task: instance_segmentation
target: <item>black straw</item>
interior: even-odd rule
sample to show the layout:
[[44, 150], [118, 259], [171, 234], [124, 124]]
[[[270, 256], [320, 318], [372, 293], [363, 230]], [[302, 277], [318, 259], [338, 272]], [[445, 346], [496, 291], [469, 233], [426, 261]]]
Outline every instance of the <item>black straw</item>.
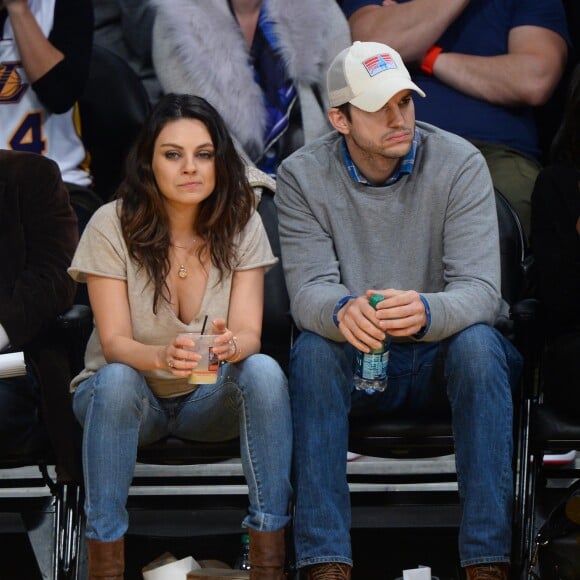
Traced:
[[206, 314], [204, 319], [201, 331], [202, 336], [204, 334], [205, 334], [206, 325], [208, 320], [208, 315]]

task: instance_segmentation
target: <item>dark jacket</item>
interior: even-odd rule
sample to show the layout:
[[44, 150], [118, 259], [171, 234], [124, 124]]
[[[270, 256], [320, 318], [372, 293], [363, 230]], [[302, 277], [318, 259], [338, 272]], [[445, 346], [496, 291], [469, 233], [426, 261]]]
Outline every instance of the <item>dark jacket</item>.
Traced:
[[59, 476], [69, 478], [78, 475], [74, 439], [76, 427], [69, 392], [70, 372], [65, 344], [55, 338], [54, 329], [56, 317], [70, 307], [74, 300], [75, 285], [67, 273], [78, 239], [77, 219], [69, 201], [68, 193], [62, 182], [57, 164], [47, 158], [35, 154], [0, 150], [0, 322], [11, 340], [10, 350], [24, 351], [27, 363], [35, 366], [41, 382], [42, 412], [52, 446], [56, 453]]
[[532, 221], [531, 240], [538, 273], [538, 293], [543, 302], [547, 319], [547, 330], [550, 338], [566, 333], [580, 331], [580, 236], [576, 229], [576, 223], [580, 216], [580, 170], [562, 164], [545, 167], [538, 176], [532, 196]]
[[580, 216], [580, 170], [563, 164], [554, 164], [543, 169], [539, 174], [532, 196], [532, 245], [538, 276], [538, 295], [542, 302], [546, 325], [546, 345], [542, 359], [542, 369], [544, 402], [572, 418], [578, 419], [580, 411], [580, 391], [577, 387], [577, 379], [580, 369], [580, 236], [575, 226]]

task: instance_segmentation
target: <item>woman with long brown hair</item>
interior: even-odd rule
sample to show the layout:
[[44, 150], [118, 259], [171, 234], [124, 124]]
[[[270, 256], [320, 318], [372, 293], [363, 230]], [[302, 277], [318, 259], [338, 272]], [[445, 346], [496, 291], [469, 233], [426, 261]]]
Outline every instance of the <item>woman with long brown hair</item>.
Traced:
[[[284, 562], [284, 529], [289, 520], [291, 425], [286, 377], [275, 360], [259, 353], [262, 321], [264, 271], [275, 262], [261, 219], [255, 209], [255, 195], [246, 176], [246, 171], [221, 117], [207, 101], [196, 96], [168, 94], [156, 105], [144, 127], [127, 162], [126, 178], [119, 189], [118, 199], [100, 208], [87, 226], [69, 271], [76, 280], [87, 283], [96, 325], [87, 347], [84, 371], [73, 380], [75, 414], [83, 426], [83, 451], [90, 578], [123, 578], [123, 538], [128, 526], [126, 503], [139, 446], [171, 434], [191, 440], [218, 441], [240, 435], [242, 462], [249, 489], [249, 510], [243, 524], [250, 529], [252, 568], [249, 578], [282, 579]], [[191, 384], [190, 378], [200, 359], [190, 338], [179, 335], [203, 331], [204, 321], [209, 320], [207, 333], [217, 335], [211, 349], [221, 364], [215, 384]]]

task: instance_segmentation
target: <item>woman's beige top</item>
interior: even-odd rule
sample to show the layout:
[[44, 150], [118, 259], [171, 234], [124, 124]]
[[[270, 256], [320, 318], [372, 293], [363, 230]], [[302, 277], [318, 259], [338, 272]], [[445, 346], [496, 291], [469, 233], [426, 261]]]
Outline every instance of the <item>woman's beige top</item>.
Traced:
[[[85, 228], [68, 272], [77, 282], [86, 282], [87, 274], [96, 275], [126, 281], [134, 340], [150, 345], [167, 345], [181, 332], [200, 332], [206, 314], [209, 321], [219, 317], [227, 320], [233, 272], [226, 273], [219, 283], [219, 272], [214, 266], [210, 267], [207, 286], [199, 313], [188, 323], [182, 323], [164, 299], [159, 299], [157, 313], [153, 314], [153, 301], [154, 287], [144, 269], [140, 268], [130, 257], [122, 233], [117, 211], [120, 201], [113, 201], [98, 209]], [[236, 243], [237, 253], [234, 270], [247, 270], [259, 267], [269, 267], [278, 261], [273, 254], [259, 214], [255, 211]], [[163, 370], [142, 371], [148, 385], [157, 396], [168, 397], [180, 395], [193, 390], [185, 378], [178, 378]], [[96, 327], [90, 336], [85, 355], [85, 369], [71, 382], [71, 390], [106, 364]]]

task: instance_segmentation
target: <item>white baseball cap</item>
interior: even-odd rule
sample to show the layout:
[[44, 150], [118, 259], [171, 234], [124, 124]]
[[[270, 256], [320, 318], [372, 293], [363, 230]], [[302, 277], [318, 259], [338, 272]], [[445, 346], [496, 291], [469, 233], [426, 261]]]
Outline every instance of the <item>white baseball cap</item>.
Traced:
[[384, 44], [373, 42], [365, 42], [355, 41], [352, 45], [339, 53], [332, 62], [327, 73], [327, 82], [329, 102], [332, 107], [337, 107], [348, 102], [361, 109], [368, 112], [376, 112], [382, 107], [397, 93], [405, 89], [412, 89], [425, 98], [425, 93], [414, 83], [398, 52]]

